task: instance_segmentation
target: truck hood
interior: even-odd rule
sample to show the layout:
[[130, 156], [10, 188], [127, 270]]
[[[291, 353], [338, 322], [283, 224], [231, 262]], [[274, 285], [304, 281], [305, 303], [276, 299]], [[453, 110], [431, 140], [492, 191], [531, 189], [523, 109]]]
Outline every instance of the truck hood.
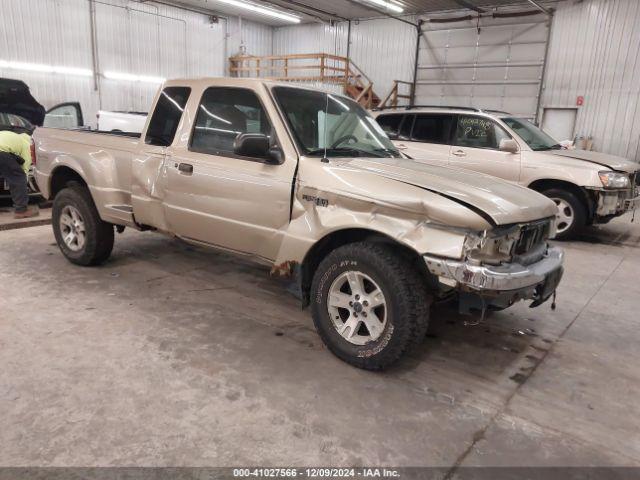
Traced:
[[639, 169], [640, 169], [640, 164], [626, 159], [622, 157], [592, 151], [580, 150], [553, 150], [545, 153], [585, 161], [590, 163], [607, 167], [613, 170], [633, 173]]
[[442, 196], [463, 205], [481, 216], [494, 225], [502, 225], [533, 221], [557, 215], [557, 208], [553, 201], [534, 191], [491, 176], [468, 171], [425, 164], [406, 159], [384, 158], [385, 159], [356, 158], [345, 162], [349, 167], [377, 174], [394, 181], [411, 185]]

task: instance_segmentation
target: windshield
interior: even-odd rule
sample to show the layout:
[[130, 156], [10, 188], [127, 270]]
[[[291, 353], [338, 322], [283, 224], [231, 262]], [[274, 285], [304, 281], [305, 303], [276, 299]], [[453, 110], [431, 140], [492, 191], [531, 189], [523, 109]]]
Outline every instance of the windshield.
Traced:
[[327, 93], [288, 87], [274, 87], [273, 92], [295, 137], [297, 143], [304, 155], [312, 157], [336, 157], [400, 157], [401, 155], [372, 117], [356, 102], [340, 96]]
[[501, 118], [523, 141], [525, 141], [532, 150], [537, 151], [561, 149], [563, 147], [554, 139], [528, 120], [519, 118]]

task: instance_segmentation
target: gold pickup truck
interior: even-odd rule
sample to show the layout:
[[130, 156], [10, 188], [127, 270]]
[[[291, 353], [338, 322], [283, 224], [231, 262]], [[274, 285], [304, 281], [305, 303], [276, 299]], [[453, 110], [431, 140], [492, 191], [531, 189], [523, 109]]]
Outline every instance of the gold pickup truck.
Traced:
[[536, 192], [489, 176], [417, 163], [403, 157], [368, 113], [352, 100], [339, 95], [254, 79], [169, 80], [159, 91], [141, 136], [43, 128], [35, 130], [36, 158], [35, 176], [43, 196], [54, 199], [52, 226], [61, 251], [73, 264], [96, 265], [110, 257], [115, 233], [127, 227], [163, 232], [189, 242], [247, 255], [272, 266], [272, 274], [289, 277], [304, 305], [310, 305], [316, 329], [330, 350], [345, 361], [365, 369], [382, 369], [397, 360], [426, 334], [430, 305], [437, 297], [458, 294], [464, 310], [504, 309], [520, 300], [530, 300], [535, 307], [550, 298], [562, 276], [563, 252], [546, 241], [554, 233], [555, 203]]

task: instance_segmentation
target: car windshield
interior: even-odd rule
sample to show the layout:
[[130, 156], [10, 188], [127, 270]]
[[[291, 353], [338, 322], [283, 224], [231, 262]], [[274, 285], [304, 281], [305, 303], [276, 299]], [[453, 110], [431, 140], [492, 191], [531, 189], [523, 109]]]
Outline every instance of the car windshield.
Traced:
[[509, 118], [501, 118], [522, 140], [526, 142], [531, 149], [535, 151], [554, 150], [561, 149], [562, 147], [558, 142], [527, 119], [518, 118]]
[[357, 103], [349, 99], [328, 93], [288, 87], [274, 87], [273, 92], [278, 103], [284, 114], [299, 147], [305, 156], [316, 157], [401, 157], [399, 152], [373, 118]]

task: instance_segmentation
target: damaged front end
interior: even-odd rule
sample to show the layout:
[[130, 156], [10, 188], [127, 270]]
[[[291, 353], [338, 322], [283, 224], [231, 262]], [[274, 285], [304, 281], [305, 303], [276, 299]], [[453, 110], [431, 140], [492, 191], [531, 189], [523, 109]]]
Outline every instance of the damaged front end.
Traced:
[[531, 308], [546, 302], [554, 293], [562, 277], [564, 254], [561, 249], [547, 245], [547, 241], [554, 228], [553, 219], [546, 219], [536, 222], [499, 227], [480, 233], [467, 233], [462, 259], [443, 258], [427, 255], [423, 256], [428, 269], [433, 275], [437, 276], [443, 288], [458, 290], [460, 297], [460, 309], [464, 314], [473, 311], [500, 310], [508, 307], [521, 300], [532, 300]]
[[640, 203], [640, 172], [636, 172], [630, 175], [623, 172], [607, 171], [603, 171], [598, 173], [603, 188], [587, 188], [593, 202], [594, 208], [595, 223], [606, 223], [612, 219], [629, 211], [634, 211]]

